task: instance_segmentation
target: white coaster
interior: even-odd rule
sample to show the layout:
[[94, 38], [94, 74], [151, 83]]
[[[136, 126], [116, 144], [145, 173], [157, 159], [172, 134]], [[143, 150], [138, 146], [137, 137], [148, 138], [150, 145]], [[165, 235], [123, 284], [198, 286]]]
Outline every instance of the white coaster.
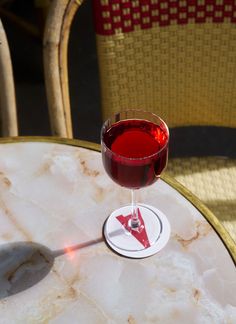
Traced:
[[107, 219], [104, 225], [104, 235], [107, 242], [110, 247], [119, 254], [131, 258], [144, 258], [153, 255], [162, 249], [168, 242], [170, 235], [170, 225], [165, 215], [161, 211], [154, 207], [142, 204], [138, 204], [139, 216], [142, 224], [144, 224], [144, 229], [139, 233], [125, 228], [131, 215], [131, 206], [124, 206], [114, 211]]

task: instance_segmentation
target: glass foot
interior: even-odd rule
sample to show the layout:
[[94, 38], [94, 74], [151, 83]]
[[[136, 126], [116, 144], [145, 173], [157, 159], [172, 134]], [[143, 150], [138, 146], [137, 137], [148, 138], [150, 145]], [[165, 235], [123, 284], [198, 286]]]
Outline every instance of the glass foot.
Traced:
[[107, 219], [104, 225], [104, 235], [107, 242], [110, 247], [119, 254], [131, 258], [141, 258], [150, 256], [161, 250], [168, 242], [170, 235], [170, 225], [165, 215], [158, 209], [148, 205], [138, 204], [138, 214], [141, 225], [139, 229], [133, 230], [130, 225], [131, 215], [131, 206], [124, 206], [114, 211]]

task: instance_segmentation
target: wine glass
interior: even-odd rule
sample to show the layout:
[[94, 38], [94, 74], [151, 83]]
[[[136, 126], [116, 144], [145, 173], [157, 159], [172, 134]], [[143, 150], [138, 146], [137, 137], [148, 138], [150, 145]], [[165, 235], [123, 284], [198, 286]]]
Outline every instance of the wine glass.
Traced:
[[101, 150], [103, 163], [105, 170], [112, 180], [118, 184], [131, 190], [131, 204], [117, 209], [111, 213], [104, 225], [104, 235], [108, 244], [113, 250], [122, 255], [133, 258], [140, 258], [150, 256], [162, 249], [168, 241], [170, 234], [170, 225], [165, 215], [155, 207], [144, 204], [138, 204], [136, 201], [136, 191], [141, 188], [151, 185], [159, 179], [161, 173], [165, 168], [167, 164], [168, 156], [169, 130], [165, 122], [159, 117], [152, 113], [139, 110], [130, 110], [117, 113], [113, 116], [105, 121], [102, 127], [101, 134]]

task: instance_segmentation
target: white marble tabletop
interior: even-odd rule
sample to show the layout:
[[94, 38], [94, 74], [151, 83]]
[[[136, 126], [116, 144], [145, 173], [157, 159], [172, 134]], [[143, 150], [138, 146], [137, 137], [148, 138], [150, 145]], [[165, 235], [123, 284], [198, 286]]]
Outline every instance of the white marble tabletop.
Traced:
[[167, 215], [171, 226], [171, 238], [163, 250], [151, 257], [143, 259], [128, 259], [115, 254], [105, 243], [102, 236], [102, 228], [105, 220], [111, 211], [130, 202], [129, 191], [113, 183], [105, 173], [102, 166], [100, 153], [92, 150], [65, 144], [45, 142], [0, 143], [0, 323], [67, 323], [132, 323], [188, 323], [220, 323], [236, 323], [236, 269], [232, 258], [219, 236], [194, 205], [165, 181], [161, 180], [148, 188], [139, 191], [139, 201], [156, 206]]

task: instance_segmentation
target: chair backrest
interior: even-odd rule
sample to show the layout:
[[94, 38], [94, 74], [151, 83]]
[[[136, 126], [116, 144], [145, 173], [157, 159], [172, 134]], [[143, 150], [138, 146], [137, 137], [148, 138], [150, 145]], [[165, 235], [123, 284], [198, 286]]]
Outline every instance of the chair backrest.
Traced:
[[5, 31], [2, 24], [1, 19], [0, 20], [0, 105], [1, 127], [1, 132], [3, 136], [18, 136], [17, 116], [16, 103], [14, 81], [12, 67], [11, 58], [7, 39]]
[[[206, 125], [236, 127], [236, 5], [233, 1], [225, 0], [187, 0], [93, 0], [93, 6], [101, 87], [102, 107], [104, 119], [113, 113], [125, 109], [142, 109], [155, 112], [164, 118], [170, 127], [194, 125]], [[48, 92], [52, 90], [51, 86], [54, 81], [54, 92], [48, 95], [49, 101], [52, 95], [55, 104], [59, 97], [58, 92], [63, 92], [64, 108], [60, 109], [62, 118], [68, 119], [69, 103], [67, 71], [65, 62], [68, 37], [72, 16], [83, 1], [54, 1], [51, 12], [48, 18], [48, 26], [45, 36], [45, 61], [59, 60], [60, 65], [58, 69], [51, 68], [48, 62], [45, 66], [46, 80], [54, 78], [53, 82], [47, 84]], [[51, 38], [52, 33], [57, 34], [57, 39]], [[55, 79], [60, 80], [60, 86], [55, 84]], [[51, 54], [54, 47], [55, 53]], [[60, 15], [56, 14], [60, 9]], [[55, 112], [49, 105], [49, 109]]]

